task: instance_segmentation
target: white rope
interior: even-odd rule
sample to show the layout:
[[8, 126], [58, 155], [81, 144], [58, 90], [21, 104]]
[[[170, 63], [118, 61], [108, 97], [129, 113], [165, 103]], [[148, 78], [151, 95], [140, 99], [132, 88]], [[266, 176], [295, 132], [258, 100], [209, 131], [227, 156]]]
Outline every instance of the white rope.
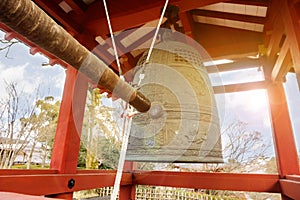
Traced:
[[[133, 111], [132, 109], [128, 109], [128, 103], [126, 107], [126, 112], [124, 116], [124, 120], [122, 144], [119, 160], [118, 167], [114, 184], [114, 187], [113, 192], [111, 196], [111, 200], [116, 200], [119, 192], [121, 179], [122, 177], [125, 160], [128, 143], [131, 128], [132, 120]], [[168, 4], [168, 0], [166, 0], [165, 4], [155, 31], [154, 37], [150, 46], [146, 60], [146, 63], [148, 63], [158, 34], [159, 30], [161, 24]], [[122, 73], [118, 57], [114, 39], [108, 13], [106, 4], [105, 0], [103, 0], [103, 2], [105, 9], [107, 19], [111, 36], [118, 67], [119, 69], [120, 76], [122, 77]], [[137, 85], [140, 85], [141, 81], [144, 77], [144, 74], [141, 74], [140, 77], [139, 84]], [[131, 110], [131, 113], [127, 112]]]
[[152, 42], [150, 46], [146, 60], [145, 64], [146, 63], [148, 63], [150, 59], [151, 54], [156, 40], [159, 30], [161, 24], [166, 10], [168, 3], [169, 0], [166, 0], [165, 4], [162, 11], [159, 21], [156, 28], [155, 34], [153, 38]]
[[120, 61], [119, 60], [116, 46], [114, 38], [114, 34], [113, 33], [111, 24], [109, 15], [106, 3], [106, 0], [103, 0], [104, 7], [107, 20], [110, 33], [113, 47], [115, 57], [117, 64], [120, 77], [122, 77], [122, 70], [120, 65]]
[[[144, 68], [145, 68], [145, 64], [149, 63], [150, 59], [155, 43], [159, 30], [160, 27], [166, 10], [168, 3], [169, 0], [166, 0], [166, 1], [163, 8], [159, 21], [157, 25], [155, 33], [150, 46], [145, 62], [143, 68]], [[141, 86], [140, 85], [145, 76], [144, 72], [145, 70], [146, 69], [143, 69], [142, 73], [139, 76], [139, 81], [137, 85], [137, 86]]]
[[[122, 176], [125, 159], [128, 143], [131, 127], [132, 121], [132, 117], [130, 117], [130, 113], [125, 113], [124, 120], [123, 132], [122, 145], [119, 160], [118, 167], [114, 184], [113, 192], [111, 196], [111, 200], [116, 200], [119, 192], [120, 184]], [[126, 107], [128, 111], [128, 104], [127, 104]], [[129, 118], [128, 120], [127, 116], [128, 114]], [[127, 127], [126, 125], [127, 123]]]

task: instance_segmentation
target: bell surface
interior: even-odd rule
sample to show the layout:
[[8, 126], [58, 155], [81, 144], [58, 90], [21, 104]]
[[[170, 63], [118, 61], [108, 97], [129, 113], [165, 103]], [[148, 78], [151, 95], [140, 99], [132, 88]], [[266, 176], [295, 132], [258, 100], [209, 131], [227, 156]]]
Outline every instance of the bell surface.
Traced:
[[141, 74], [145, 74], [138, 88], [143, 94], [149, 98], [152, 103], [151, 108], [147, 113], [138, 113], [133, 117], [128, 146], [126, 154], [126, 160], [130, 161], [153, 162], [180, 162], [184, 163], [219, 162], [223, 162], [219, 119], [212, 87], [208, 75], [197, 50], [192, 47], [180, 42], [170, 41], [162, 42], [155, 46], [151, 55], [150, 62], [145, 64], [147, 53], [146, 51], [138, 62], [138, 66], [135, 71], [133, 84], [139, 84]]

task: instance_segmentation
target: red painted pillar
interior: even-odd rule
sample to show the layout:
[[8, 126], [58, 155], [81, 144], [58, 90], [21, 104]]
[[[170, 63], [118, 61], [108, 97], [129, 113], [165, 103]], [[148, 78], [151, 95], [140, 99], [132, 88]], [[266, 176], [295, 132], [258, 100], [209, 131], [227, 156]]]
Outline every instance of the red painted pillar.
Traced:
[[[285, 179], [286, 175], [299, 174], [299, 162], [293, 132], [291, 123], [285, 94], [284, 89], [282, 83], [272, 83], [268, 88], [268, 93], [270, 105], [271, 114], [273, 129], [273, 136], [277, 161], [277, 166], [280, 177]], [[282, 194], [282, 200], [290, 200], [290, 198]]]
[[[82, 127], [86, 97], [87, 93], [88, 79], [71, 67], [69, 67], [66, 72], [66, 79], [65, 83], [63, 96], [60, 109], [57, 128], [54, 143], [50, 167], [52, 169], [58, 170], [60, 174], [75, 174], [77, 167], [78, 157], [80, 146], [80, 138]], [[72, 199], [73, 192], [66, 191], [66, 194], [53, 195], [51, 196], [58, 198], [68, 199]], [[74, 180], [76, 185], [76, 178], [75, 180]], [[64, 183], [67, 185], [69, 183]]]
[[[134, 185], [127, 185], [123, 186], [120, 186], [119, 196], [119, 200], [135, 200], [136, 190], [136, 186]], [[126, 161], [124, 165], [124, 172], [132, 172], [135, 168], [136, 170], [136, 163], [132, 162], [130, 162]]]
[[274, 83], [268, 86], [268, 93], [270, 105], [271, 114], [273, 129], [273, 135], [277, 160], [277, 165], [279, 174], [281, 178], [285, 178], [286, 175], [293, 174], [299, 174], [299, 164], [297, 152], [291, 123], [285, 93], [282, 83]]
[[[295, 141], [291, 122], [287, 102], [285, 93], [282, 82], [273, 82], [271, 79], [271, 74], [273, 67], [272, 63], [268, 57], [263, 57], [261, 60], [264, 65], [264, 69], [265, 79], [271, 83], [267, 86], [267, 90], [269, 101], [271, 120], [273, 131], [273, 137], [276, 156], [278, 172], [281, 179], [286, 178], [286, 175], [299, 174], [299, 163]], [[290, 198], [282, 194], [282, 200], [290, 200]]]

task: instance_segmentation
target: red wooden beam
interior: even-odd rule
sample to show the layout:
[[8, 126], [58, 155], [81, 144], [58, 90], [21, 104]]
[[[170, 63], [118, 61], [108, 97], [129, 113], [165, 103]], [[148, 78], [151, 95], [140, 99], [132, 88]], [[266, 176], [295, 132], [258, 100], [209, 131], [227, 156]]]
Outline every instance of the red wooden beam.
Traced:
[[[116, 37], [115, 35], [115, 43], [117, 50], [117, 54], [120, 60], [121, 68], [123, 75], [128, 71], [134, 67], [136, 62], [133, 61], [133, 58], [129, 52], [133, 50], [129, 47], [125, 48], [123, 44], [121, 43], [119, 35]], [[101, 37], [105, 40], [105, 44], [101, 45], [99, 44], [95, 49], [94, 47], [93, 53], [97, 55], [103, 59], [101, 60], [108, 60], [108, 65], [117, 72], [118, 72], [118, 67], [116, 61], [115, 56], [110, 54], [108, 51], [109, 48], [113, 48], [112, 40], [106, 36]], [[120, 35], [125, 36], [123, 35], [128, 35], [128, 33], [124, 33]], [[131, 33], [133, 32], [131, 31], [127, 31]], [[110, 60], [106, 59], [110, 57]]]
[[[76, 191], [91, 189], [95, 188], [108, 187], [113, 186], [116, 172], [99, 172], [97, 173], [69, 174], [58, 174], [20, 175], [0, 175], [0, 191], [20, 193], [24, 194], [37, 195], [47, 195], [69, 193]], [[132, 183], [132, 175], [129, 173], [124, 173], [122, 177], [121, 185], [128, 185]], [[74, 183], [74, 187], [71, 187], [69, 182], [73, 179]]]
[[284, 23], [287, 35], [291, 40], [291, 54], [296, 74], [297, 74], [298, 86], [300, 89], [300, 16], [299, 18], [300, 6], [297, 4], [292, 3], [294, 2], [288, 1], [279, 1], [283, 4], [280, 10], [283, 20], [284, 18]]
[[270, 0], [232, 0], [228, 1], [228, 3], [243, 4], [247, 5], [262, 6], [266, 7], [269, 6], [270, 2]]
[[36, 170], [14, 169], [1, 169], [0, 172], [0, 176], [3, 175], [25, 175], [42, 174], [57, 174], [58, 172], [57, 170], [45, 169], [40, 170], [36, 169]]
[[78, 156], [80, 143], [80, 138], [86, 98], [87, 93], [88, 79], [83, 75], [79, 73], [74, 68], [68, 67], [66, 78], [60, 111], [59, 115], [57, 128], [54, 143], [50, 167], [52, 169], [57, 170], [61, 173], [76, 173]]
[[[256, 32], [219, 26], [200, 23], [195, 23], [195, 31], [193, 32], [194, 38], [198, 43], [204, 47], [204, 48], [212, 58], [221, 57], [225, 58], [229, 56], [235, 55], [246, 54], [256, 52], [258, 52], [258, 47], [263, 41], [263, 33]], [[222, 37], [220, 37], [220, 33], [222, 33]]]
[[[300, 182], [300, 174], [296, 175], [286, 175], [286, 179], [288, 180], [292, 180], [295, 181]], [[299, 189], [299, 191], [300, 191], [300, 190]]]
[[[264, 33], [265, 31], [264, 43], [265, 47], [271, 46], [269, 45], [273, 43], [270, 43], [272, 36], [274, 41], [274, 34], [278, 34], [278, 27], [280, 27], [280, 29], [283, 29], [283, 20], [282, 20], [280, 15], [276, 14], [278, 13], [278, 8], [274, 6], [274, 1], [272, 1], [269, 6], [267, 10], [266, 18], [266, 22], [264, 25]], [[276, 29], [276, 32], [273, 31]], [[280, 38], [282, 34], [279, 36]], [[276, 38], [278, 38], [278, 37], [277, 35]]]
[[93, 174], [97, 173], [97, 174], [112, 173], [116, 173], [116, 170], [106, 170], [90, 169], [80, 169], [76, 171], [76, 174]]
[[134, 28], [130, 28], [121, 32], [116, 36], [115, 35], [115, 39], [120, 41], [121, 40], [123, 39], [134, 32], [134, 30], [135, 32], [137, 28], [138, 28], [140, 27], [136, 27]]
[[243, 59], [236, 60], [232, 63], [225, 64], [214, 66], [207, 66], [206, 69], [208, 73], [216, 73], [221, 72], [238, 70], [245, 69], [253, 68], [257, 68], [263, 65], [261, 63], [259, 60], [260, 59], [253, 59], [245, 58]]
[[269, 99], [271, 115], [273, 131], [273, 136], [277, 161], [277, 166], [280, 177], [283, 178], [289, 174], [299, 174], [299, 162], [294, 138], [293, 131], [290, 119], [289, 112], [286, 100], [285, 93], [282, 83], [274, 83], [269, 85], [267, 90]]
[[[160, 11], [163, 6], [163, 2], [154, 2], [151, 6], [146, 8], [144, 7], [138, 9], [134, 9], [130, 11], [126, 10], [123, 12], [116, 15], [111, 15], [110, 19], [112, 24], [113, 30], [115, 31], [119, 31], [139, 26], [144, 24], [148, 22], [160, 18]], [[101, 35], [109, 33], [106, 18], [104, 17], [97, 17], [99, 18], [88, 19], [85, 25], [85, 29], [94, 35]], [[224, 1], [218, 0], [174, 0], [169, 3], [179, 6], [180, 12], [183, 12], [214, 3], [222, 2]], [[91, 16], [97, 16], [97, 13], [92, 12], [99, 12], [99, 8], [98, 8], [88, 14]]]
[[289, 38], [286, 38], [286, 39], [280, 51], [274, 66], [271, 76], [273, 81], [282, 81], [284, 80], [286, 75], [289, 71], [292, 66], [292, 60], [290, 50], [290, 43]]
[[64, 0], [76, 13], [81, 15], [85, 13], [84, 12], [79, 5], [72, 0]]
[[[135, 198], [136, 192], [136, 186], [133, 184], [129, 184], [127, 185], [121, 185], [119, 193], [119, 200], [124, 200], [133, 199], [137, 199]], [[133, 170], [136, 169], [136, 163], [132, 162], [130, 162], [126, 161], [124, 165], [123, 171], [124, 170], [126, 172], [132, 173]]]
[[193, 22], [194, 24], [190, 11], [185, 11], [187, 12], [183, 12], [179, 13], [179, 17], [183, 26], [184, 32], [187, 36], [192, 37], [193, 37], [192, 30], [193, 32]]
[[270, 61], [275, 63], [276, 57], [277, 57], [277, 53], [279, 53], [280, 49], [280, 45], [279, 47], [280, 41], [281, 41], [284, 34], [284, 30], [283, 26], [279, 26], [281, 25], [281, 22], [278, 22], [275, 29], [275, 26], [274, 28], [271, 32], [271, 34], [268, 45], [267, 50], [267, 56], [269, 57]]
[[196, 0], [180, 0], [180, 1], [172, 3], [173, 4], [177, 5], [179, 8], [180, 12], [183, 12], [188, 11], [193, 9], [202, 7], [208, 5], [222, 2], [226, 2], [229, 0], [222, 0], [224, 1], [216, 0], [200, 0], [202, 1]]
[[50, 16], [55, 20], [59, 22], [65, 29], [73, 34], [79, 34], [82, 32], [82, 28], [80, 24], [79, 24], [60, 8], [57, 3], [54, 2], [49, 0], [33, 0], [36, 4], [44, 10]]
[[[112, 26], [114, 31], [119, 31], [138, 26], [145, 24], [145, 23], [159, 18], [159, 14], [160, 10], [163, 5], [158, 7], [150, 8], [145, 10], [141, 10], [133, 12], [134, 13], [125, 14], [113, 17], [110, 18]], [[106, 18], [101, 18], [90, 21], [88, 21], [85, 26], [85, 29], [90, 32], [94, 35], [101, 35], [109, 33], [107, 22]]]
[[171, 187], [188, 188], [208, 189], [221, 190], [243, 191], [262, 192], [280, 192], [279, 179], [279, 175], [255, 174], [243, 174], [221, 173], [212, 173], [190, 172], [175, 172], [153, 171], [137, 171], [133, 173], [134, 183], [140, 185], [167, 186]]
[[[4, 192], [0, 192], [0, 199], [3, 200], [54, 200], [53, 198], [48, 198], [40, 196], [36, 196], [28, 195], [13, 193]], [[60, 200], [58, 199], [57, 199], [56, 200]]]
[[139, 46], [143, 44], [154, 37], [155, 28], [154, 30], [153, 28], [153, 30], [146, 34], [136, 41], [134, 42], [125, 49], [129, 49], [126, 51], [131, 51], [139, 47]]
[[265, 17], [261, 17], [257, 16], [246, 15], [231, 13], [215, 11], [199, 9], [193, 9], [195, 10], [191, 10], [191, 14], [194, 15], [209, 17], [225, 19], [233, 20], [238, 21], [253, 23], [260, 24], [264, 24], [265, 22]]
[[255, 82], [242, 83], [236, 84], [225, 85], [217, 86], [213, 86], [214, 93], [216, 94], [229, 93], [245, 91], [260, 89], [266, 89], [269, 83], [266, 81], [259, 81]]
[[[76, 173], [78, 157], [80, 146], [80, 139], [84, 113], [87, 91], [88, 83], [88, 79], [83, 75], [79, 73], [75, 68], [69, 67], [67, 70], [66, 78], [62, 100], [62, 103], [60, 109], [57, 128], [53, 147], [50, 168], [59, 171], [59, 173], [71, 174]], [[72, 191], [68, 191], [71, 193], [59, 194], [63, 192], [58, 192], [54, 197], [69, 199], [72, 199]]]
[[292, 199], [300, 199], [300, 176], [294, 175], [287, 175], [287, 179], [281, 179], [280, 181], [280, 185], [282, 189], [282, 193], [286, 196]]
[[[300, 33], [299, 14], [300, 8], [295, 4], [291, 1], [285, 1], [275, 0], [272, 1], [268, 10], [268, 19], [265, 27], [267, 27], [267, 32], [271, 33], [269, 45], [268, 50], [268, 54], [271, 59], [277, 56], [277, 54], [280, 50], [279, 45], [278, 45], [284, 33], [289, 40], [290, 46], [290, 52], [292, 59], [294, 68], [297, 75], [298, 81], [300, 76]], [[298, 86], [300, 86], [300, 82], [298, 82]]]
[[126, 77], [125, 78], [126, 80], [132, 82], [133, 77], [131, 77], [131, 74], [127, 74], [127, 72], [133, 68], [134, 66], [135, 68], [135, 63], [133, 59], [134, 59], [133, 56], [132, 57], [130, 53], [126, 54], [125, 54], [121, 56], [120, 61], [123, 73]]

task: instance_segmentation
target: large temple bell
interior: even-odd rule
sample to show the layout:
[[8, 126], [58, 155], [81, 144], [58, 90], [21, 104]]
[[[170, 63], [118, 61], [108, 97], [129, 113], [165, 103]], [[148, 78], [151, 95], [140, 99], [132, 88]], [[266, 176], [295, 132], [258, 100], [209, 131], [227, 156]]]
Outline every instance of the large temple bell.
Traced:
[[140, 77], [144, 77], [139, 85], [139, 90], [151, 100], [152, 104], [150, 111], [147, 113], [139, 113], [133, 117], [127, 152], [126, 156], [126, 160], [132, 161], [151, 162], [181, 162], [185, 163], [216, 162], [223, 162], [222, 155], [219, 121], [213, 90], [208, 75], [197, 50], [189, 45], [180, 42], [172, 41], [164, 41], [155, 46], [151, 55], [150, 62], [145, 63], [147, 53], [146, 51], [140, 59], [135, 74], [133, 83], [138, 85]]

